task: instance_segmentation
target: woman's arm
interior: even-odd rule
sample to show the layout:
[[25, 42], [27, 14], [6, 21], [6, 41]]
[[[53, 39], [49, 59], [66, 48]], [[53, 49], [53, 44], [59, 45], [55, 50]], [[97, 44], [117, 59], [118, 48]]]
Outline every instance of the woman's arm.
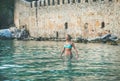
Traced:
[[76, 53], [76, 59], [78, 59], [78, 52], [76, 48], [74, 43], [72, 43], [72, 45]]

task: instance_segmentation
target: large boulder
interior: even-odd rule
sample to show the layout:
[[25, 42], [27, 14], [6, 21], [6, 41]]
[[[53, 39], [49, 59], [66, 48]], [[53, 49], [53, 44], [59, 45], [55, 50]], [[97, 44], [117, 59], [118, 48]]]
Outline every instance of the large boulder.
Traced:
[[0, 32], [0, 39], [11, 39], [12, 38], [12, 34], [10, 30], [8, 29], [1, 29]]

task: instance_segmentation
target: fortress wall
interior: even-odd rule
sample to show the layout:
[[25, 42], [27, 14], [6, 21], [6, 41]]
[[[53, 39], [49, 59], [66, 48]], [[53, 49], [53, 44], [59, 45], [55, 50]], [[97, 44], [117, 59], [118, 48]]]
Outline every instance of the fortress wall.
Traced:
[[[93, 0], [88, 0], [88, 2], [87, 2], [84, 0], [80, 0], [80, 2], [79, 4], [79, 0], [69, 0], [71, 1], [65, 0], [54, 0], [54, 4], [53, 5], [53, 0], [45, 0], [45, 3], [43, 0], [43, 2], [39, 0], [38, 2], [34, 1], [28, 4], [28, 3], [23, 4], [19, 2], [15, 4], [17, 5], [16, 9], [16, 13], [15, 17], [16, 21], [15, 22], [17, 27], [19, 27], [25, 25], [29, 31], [31, 35], [31, 36], [36, 37], [42, 36], [43, 37], [54, 37], [56, 36], [56, 32], [58, 32], [59, 36], [59, 38], [63, 38], [65, 34], [66, 33], [67, 33], [71, 34], [73, 38], [80, 36], [90, 38], [96, 37], [99, 35], [97, 34], [105, 31], [105, 30], [109, 30], [114, 34], [120, 37], [120, 16], [119, 18], [120, 12], [120, 0], [111, 0], [113, 1], [106, 0], [102, 1], [100, 0], [96, 0], [96, 2], [93, 2]], [[87, 29], [85, 29], [85, 23], [87, 23]], [[65, 27], [66, 23], [68, 25], [67, 30]], [[104, 27], [102, 29], [102, 23], [104, 23]], [[59, 1], [61, 2], [56, 2]]]

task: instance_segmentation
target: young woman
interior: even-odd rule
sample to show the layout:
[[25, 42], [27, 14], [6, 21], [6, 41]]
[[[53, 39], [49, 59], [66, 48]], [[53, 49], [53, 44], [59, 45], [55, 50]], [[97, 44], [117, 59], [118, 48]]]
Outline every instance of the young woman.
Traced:
[[78, 52], [74, 44], [71, 40], [71, 37], [68, 33], [65, 38], [66, 38], [66, 40], [63, 51], [62, 50], [61, 59], [64, 53], [65, 59], [65, 60], [69, 60], [68, 61], [72, 59], [73, 55], [72, 54], [72, 46], [76, 52], [76, 59], [78, 59]]

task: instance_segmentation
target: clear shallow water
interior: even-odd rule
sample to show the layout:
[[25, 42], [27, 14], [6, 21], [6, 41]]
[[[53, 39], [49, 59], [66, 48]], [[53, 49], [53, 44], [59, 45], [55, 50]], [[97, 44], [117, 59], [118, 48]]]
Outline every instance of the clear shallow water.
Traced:
[[[64, 42], [48, 42], [30, 41], [0, 41], [0, 81], [120, 81], [120, 44], [119, 46], [115, 46], [103, 44], [80, 44], [76, 43], [76, 47], [78, 48], [79, 54], [79, 58], [77, 61], [74, 56], [72, 60], [71, 66], [64, 65], [64, 64], [63, 60], [59, 58], [60, 56], [60, 52], [63, 47]], [[75, 57], [74, 50], [73, 52], [73, 53]]]

